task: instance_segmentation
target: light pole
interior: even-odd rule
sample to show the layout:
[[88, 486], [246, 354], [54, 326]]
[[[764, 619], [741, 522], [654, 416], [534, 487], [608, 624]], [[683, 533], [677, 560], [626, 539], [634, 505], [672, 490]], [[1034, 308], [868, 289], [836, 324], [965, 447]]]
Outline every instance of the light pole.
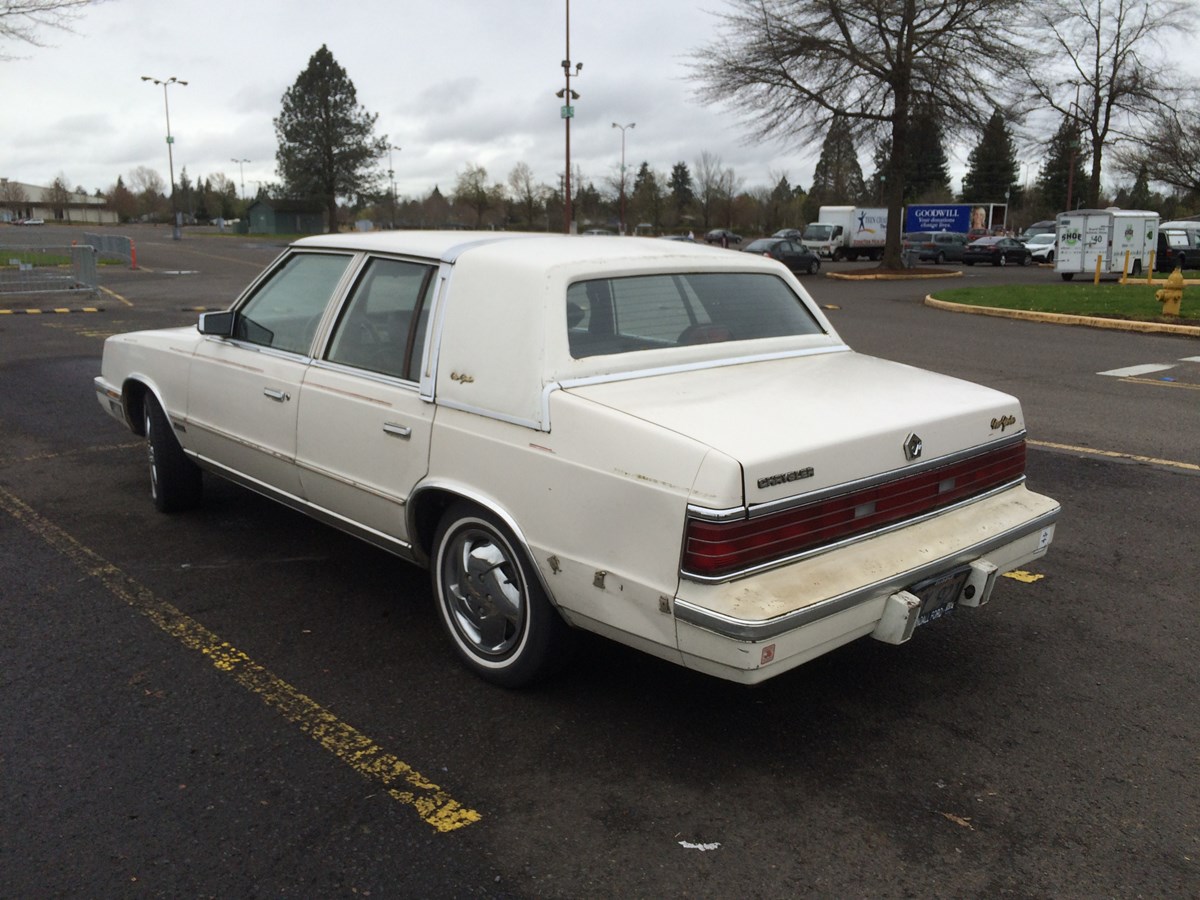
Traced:
[[395, 229], [396, 211], [396, 192], [394, 176], [393, 160], [392, 151], [402, 151], [401, 147], [392, 145], [388, 143], [387, 147], [389, 155], [389, 166], [388, 173], [390, 184], [391, 198], [391, 229]]
[[630, 123], [623, 125], [614, 122], [611, 127], [620, 129], [622, 134], [621, 143], [620, 188], [620, 232], [623, 236], [626, 230], [625, 225], [625, 135], [627, 129], [631, 129], [635, 127], [636, 123]]
[[173, 139], [170, 128], [169, 107], [167, 89], [170, 84], [177, 84], [185, 87], [189, 82], [181, 80], [174, 76], [165, 79], [161, 79], [150, 76], [141, 76], [141, 80], [151, 82], [155, 85], [162, 85], [163, 89], [167, 131], [166, 141], [168, 148], [171, 201], [173, 227], [173, 240], [181, 240], [181, 230], [180, 215], [176, 208], [176, 200], [175, 185], [173, 173]]
[[565, 184], [564, 233], [571, 233], [573, 221], [570, 176], [571, 163], [570, 158], [570, 122], [575, 113], [571, 101], [579, 98], [579, 94], [571, 89], [571, 78], [580, 76], [583, 63], [577, 63], [572, 74], [569, 47], [570, 42], [569, 17], [569, 0], [565, 0], [566, 18], [566, 53], [562, 63], [565, 79], [565, 87], [555, 94], [564, 101], [560, 113], [565, 125]]
[[243, 201], [245, 200], [244, 177], [244, 173], [243, 164], [251, 162], [251, 159], [246, 159], [232, 158], [231, 161], [239, 165], [241, 192], [241, 196]]

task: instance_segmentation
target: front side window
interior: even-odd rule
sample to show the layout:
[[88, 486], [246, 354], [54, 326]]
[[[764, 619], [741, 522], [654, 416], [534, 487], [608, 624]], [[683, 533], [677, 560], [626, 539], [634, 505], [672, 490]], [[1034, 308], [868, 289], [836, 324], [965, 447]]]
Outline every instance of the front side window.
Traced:
[[306, 254], [294, 254], [268, 278], [239, 310], [235, 321], [233, 337], [247, 342], [300, 354], [307, 355], [321, 318], [337, 285], [353, 257], [347, 254]]
[[437, 268], [424, 264], [377, 258], [370, 261], [355, 286], [336, 327], [326, 357], [329, 361], [416, 382], [429, 312], [428, 298]]
[[775, 275], [750, 273], [694, 273], [591, 280], [570, 285], [566, 298], [569, 347], [574, 358], [688, 345], [823, 333], [820, 325], [788, 285]]

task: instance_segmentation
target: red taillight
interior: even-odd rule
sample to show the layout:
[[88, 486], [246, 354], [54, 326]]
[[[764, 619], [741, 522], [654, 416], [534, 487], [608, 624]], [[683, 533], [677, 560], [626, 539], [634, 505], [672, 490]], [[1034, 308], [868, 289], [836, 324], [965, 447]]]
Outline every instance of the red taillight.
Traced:
[[941, 466], [760, 517], [721, 522], [693, 519], [688, 521], [682, 566], [685, 572], [706, 578], [724, 576], [930, 513], [1010, 483], [1024, 475], [1026, 450], [1024, 440]]

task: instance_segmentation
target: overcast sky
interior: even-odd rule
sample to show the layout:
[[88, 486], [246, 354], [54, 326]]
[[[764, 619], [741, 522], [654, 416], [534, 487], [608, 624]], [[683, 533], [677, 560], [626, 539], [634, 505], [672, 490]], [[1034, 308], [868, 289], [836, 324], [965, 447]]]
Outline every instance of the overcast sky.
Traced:
[[[283, 94], [324, 43], [354, 82], [360, 104], [378, 116], [377, 131], [398, 147], [392, 162], [398, 195], [422, 199], [436, 183], [446, 193], [468, 163], [484, 166], [491, 181], [504, 182], [516, 161], [526, 161], [540, 182], [555, 183], [564, 165], [564, 128], [556, 91], [564, 86], [565, 0], [208, 0], [110, 0], [90, 7], [70, 33], [43, 31], [44, 48], [6, 43], [0, 53], [19, 58], [0, 62], [0, 177], [45, 186], [61, 173], [71, 186], [105, 190], [139, 166], [153, 168], [166, 180], [168, 168], [163, 90], [139, 79], [144, 75], [189, 81], [168, 89], [176, 177], [184, 166], [192, 180], [223, 172], [253, 195], [258, 182], [276, 182], [274, 125]], [[664, 174], [679, 160], [692, 167], [703, 150], [719, 157], [749, 187], [772, 184], [781, 173], [807, 190], [821, 145], [746, 141], [748, 130], [733, 112], [698, 104], [696, 85], [688, 79], [687, 57], [715, 37], [720, 0], [572, 0], [570, 12], [570, 59], [585, 64], [573, 86], [580, 94], [571, 130], [572, 163], [599, 187], [619, 169], [622, 134], [611, 123], [637, 123], [625, 132], [627, 166], [646, 162]], [[966, 151], [952, 151], [953, 187], [959, 189]], [[1036, 176], [1039, 157], [1027, 150], [1028, 178]], [[870, 175], [869, 152], [863, 152], [864, 175]]]

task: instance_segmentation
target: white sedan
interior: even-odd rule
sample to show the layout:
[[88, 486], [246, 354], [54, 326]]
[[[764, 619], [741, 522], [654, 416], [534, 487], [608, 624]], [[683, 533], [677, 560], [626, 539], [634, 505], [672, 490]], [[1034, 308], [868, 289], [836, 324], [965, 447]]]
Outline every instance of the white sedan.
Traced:
[[920, 626], [959, 608], [986, 604], [999, 574], [1043, 556], [1051, 542], [1060, 506], [1025, 486], [1025, 430], [1018, 400], [997, 391], [852, 352], [792, 274], [776, 261], [678, 242], [453, 232], [308, 237], [293, 244], [224, 312], [203, 314], [198, 325], [109, 337], [95, 388], [103, 409], [147, 440], [152, 499], [163, 512], [183, 511], [201, 501], [202, 471], [232, 480], [428, 568], [441, 623], [459, 659], [486, 680], [517, 687], [549, 674], [569, 657], [573, 628], [593, 631], [685, 666], [742, 683], [760, 682], [861, 636], [902, 644]]

